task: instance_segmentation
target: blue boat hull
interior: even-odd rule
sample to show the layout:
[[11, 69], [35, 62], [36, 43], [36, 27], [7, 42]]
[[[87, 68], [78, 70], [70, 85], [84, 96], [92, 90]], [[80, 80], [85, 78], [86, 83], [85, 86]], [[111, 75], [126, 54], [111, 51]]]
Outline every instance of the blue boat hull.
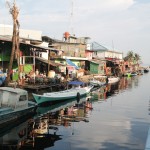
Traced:
[[18, 120], [28, 116], [31, 116], [31, 114], [35, 114], [36, 112], [36, 110], [37, 106], [33, 104], [34, 105], [29, 104], [29, 105], [26, 109], [13, 111], [8, 111], [8, 113], [6, 112], [7, 113], [2, 113], [1, 111], [0, 118], [0, 129], [11, 123], [12, 123]]

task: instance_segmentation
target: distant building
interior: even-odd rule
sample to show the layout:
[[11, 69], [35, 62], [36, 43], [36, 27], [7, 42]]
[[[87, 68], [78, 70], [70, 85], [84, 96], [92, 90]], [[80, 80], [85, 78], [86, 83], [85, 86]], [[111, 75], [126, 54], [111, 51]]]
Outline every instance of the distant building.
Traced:
[[[116, 75], [121, 74], [119, 73], [123, 70], [122, 69], [123, 53], [112, 50], [114, 51], [112, 51], [96, 42], [92, 42], [89, 47], [89, 44], [86, 51], [87, 55], [87, 57], [91, 59], [91, 65], [97, 66], [99, 67], [95, 67], [95, 71], [94, 72], [91, 66], [92, 72], [98, 73], [99, 74], [103, 74], [105, 73], [107, 75], [114, 75], [112, 74]], [[91, 53], [92, 55], [92, 60], [90, 57]], [[98, 69], [96, 72], [96, 68]], [[95, 64], [93, 63], [96, 62]], [[98, 64], [100, 65], [95, 65]]]
[[[68, 64], [67, 63], [66, 59], [68, 59], [78, 67], [81, 68], [85, 68], [85, 61], [89, 59], [87, 58], [86, 57], [85, 52], [87, 43], [88, 37], [77, 37], [74, 35], [70, 35], [70, 33], [66, 32], [63, 35], [63, 36], [62, 40], [53, 39], [49, 37], [45, 36], [42, 37], [43, 42], [49, 42], [49, 47], [54, 49], [58, 49], [57, 54], [54, 54], [54, 50], [53, 52], [51, 50], [51, 58], [49, 59], [56, 61], [54, 62], [61, 63], [67, 65], [68, 72], [73, 72], [73, 68], [68, 66], [70, 65]], [[53, 57], [52, 56], [53, 53]]]
[[[30, 30], [20, 29], [19, 36], [20, 40], [19, 38], [20, 45], [19, 59], [16, 59], [14, 56], [14, 60], [12, 68], [13, 70], [13, 75], [16, 77], [12, 79], [15, 80], [17, 80], [21, 73], [21, 77], [27, 73], [36, 69], [35, 67], [34, 57], [35, 59], [37, 54], [38, 55], [40, 51], [45, 51], [50, 48], [43, 45], [45, 43], [42, 43], [42, 32], [40, 31]], [[8, 25], [2, 25], [1, 23], [0, 28], [0, 68], [2, 68], [4, 72], [8, 72], [7, 71], [9, 64], [11, 54], [12, 46], [13, 27], [14, 26]], [[43, 44], [42, 45], [42, 46], [39, 45]]]
[[[25, 40], [30, 39], [31, 42], [33, 40], [42, 41], [42, 31], [32, 30], [20, 29], [19, 32], [20, 39], [24, 39]], [[13, 26], [10, 25], [0, 24], [0, 35], [3, 36], [8, 37], [12, 37], [13, 33]]]
[[95, 42], [94, 41], [91, 45], [90, 49], [93, 50], [93, 58], [103, 59], [110, 60], [122, 60], [123, 58], [123, 53], [112, 50], [110, 50], [103, 46]]

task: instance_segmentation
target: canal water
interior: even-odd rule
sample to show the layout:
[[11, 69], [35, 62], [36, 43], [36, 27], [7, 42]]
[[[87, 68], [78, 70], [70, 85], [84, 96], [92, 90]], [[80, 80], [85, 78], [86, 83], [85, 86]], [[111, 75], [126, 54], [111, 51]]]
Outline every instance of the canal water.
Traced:
[[42, 106], [37, 108], [37, 114], [27, 120], [16, 125], [5, 132], [1, 133], [0, 138], [0, 149], [11, 149], [28, 150], [32, 149], [43, 150], [144, 150], [146, 142], [148, 132], [150, 125], [150, 73], [145, 73], [144, 75], [132, 77], [133, 78], [122, 78], [119, 83], [110, 85], [104, 86], [98, 89], [93, 90], [88, 97], [84, 97], [80, 99], [80, 101], [75, 100], [71, 100], [47, 106]]

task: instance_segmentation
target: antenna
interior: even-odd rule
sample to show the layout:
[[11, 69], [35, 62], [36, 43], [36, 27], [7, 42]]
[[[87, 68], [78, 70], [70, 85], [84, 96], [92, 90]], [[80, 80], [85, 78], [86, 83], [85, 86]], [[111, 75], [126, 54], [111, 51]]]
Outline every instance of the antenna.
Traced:
[[72, 35], [73, 33], [73, 9], [74, 5], [73, 0], [71, 0], [71, 8], [70, 21], [70, 31]]
[[112, 39], [112, 42], [113, 54], [112, 58], [113, 57], [112, 59], [114, 59], [114, 44]]
[[112, 46], [114, 52], [114, 44], [112, 39]]

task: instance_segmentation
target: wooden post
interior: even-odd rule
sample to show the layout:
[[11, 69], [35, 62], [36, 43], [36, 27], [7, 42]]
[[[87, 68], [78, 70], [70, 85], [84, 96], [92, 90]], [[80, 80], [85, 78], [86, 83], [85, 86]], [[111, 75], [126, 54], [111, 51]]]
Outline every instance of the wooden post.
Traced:
[[50, 70], [50, 50], [48, 50], [48, 74]]
[[35, 49], [33, 49], [33, 54], [34, 52], [33, 56], [34, 54], [33, 64], [34, 66], [33, 65], [34, 69], [34, 75], [33, 73], [34, 77], [34, 85], [35, 83]]
[[7, 86], [10, 81], [10, 76], [13, 64], [14, 56], [16, 51], [16, 56], [18, 56], [17, 52], [18, 53], [19, 45], [18, 41], [19, 43], [19, 27], [20, 27], [17, 17], [18, 19], [19, 11], [16, 5], [16, 4], [15, 0], [12, 7], [9, 6], [11, 5], [7, 2], [8, 5], [10, 9], [10, 14], [12, 15], [13, 23], [13, 29], [12, 44], [12, 49], [11, 53], [10, 60], [8, 68], [7, 78], [6, 82]]

